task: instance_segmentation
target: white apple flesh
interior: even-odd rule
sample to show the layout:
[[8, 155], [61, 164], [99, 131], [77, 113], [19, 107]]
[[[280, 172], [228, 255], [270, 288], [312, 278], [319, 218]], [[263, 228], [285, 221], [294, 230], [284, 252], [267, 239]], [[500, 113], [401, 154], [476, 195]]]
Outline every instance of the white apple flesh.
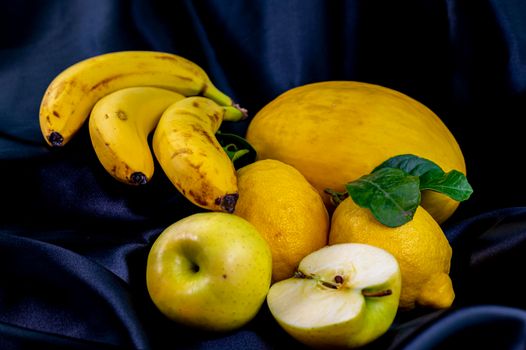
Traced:
[[299, 341], [315, 348], [355, 348], [366, 344], [379, 337], [387, 331], [393, 322], [397, 312], [401, 287], [401, 275], [397, 260], [387, 251], [370, 245], [350, 243], [327, 246], [306, 256], [300, 263], [295, 276], [272, 285], [267, 296], [267, 303], [273, 316], [284, 330]]
[[161, 312], [171, 319], [190, 326], [213, 331], [229, 331], [240, 327], [252, 319], [257, 313], [264, 301], [270, 285], [272, 269], [271, 253], [268, 244], [255, 228], [247, 221], [232, 214], [208, 212], [191, 215], [173, 224], [164, 230], [154, 243], [148, 256], [146, 278], [148, 291], [153, 302]]

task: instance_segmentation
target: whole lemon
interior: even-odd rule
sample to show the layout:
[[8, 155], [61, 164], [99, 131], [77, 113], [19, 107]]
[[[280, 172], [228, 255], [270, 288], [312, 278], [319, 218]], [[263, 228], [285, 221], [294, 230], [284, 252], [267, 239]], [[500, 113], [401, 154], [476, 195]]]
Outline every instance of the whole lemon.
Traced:
[[275, 282], [292, 276], [302, 258], [326, 245], [329, 231], [329, 217], [325, 206], [319, 193], [304, 177], [300, 172], [293, 167], [282, 162], [268, 159], [254, 162], [238, 170], [238, 190], [239, 196], [234, 213], [248, 221], [256, 227], [270, 245], [273, 263], [272, 280]]
[[400, 309], [410, 309], [418, 305], [434, 308], [448, 308], [452, 303], [455, 296], [449, 273], [452, 250], [446, 237], [437, 222], [422, 207], [418, 207], [412, 220], [401, 226], [394, 228], [385, 226], [376, 220], [368, 209], [362, 208], [355, 204], [350, 197], [339, 204], [332, 216], [331, 227], [329, 237], [329, 244], [344, 243], [363, 243], [373, 245], [384, 249], [393, 254], [399, 263], [402, 276], [402, 289], [400, 299]]
[[[259, 159], [270, 158], [280, 160], [295, 167], [322, 193], [327, 187], [342, 192], [345, 184], [371, 172], [374, 168], [389, 158], [401, 154], [412, 154], [431, 160], [447, 172], [454, 169], [466, 174], [464, 158], [456, 140], [438, 116], [425, 106], [404, 94], [388, 88], [372, 84], [350, 81], [329, 81], [300, 86], [285, 92], [269, 103], [257, 113], [249, 125], [246, 136], [247, 140], [257, 151]], [[438, 192], [424, 191], [421, 205], [441, 224], [458, 208], [458, 202]], [[323, 194], [325, 203], [329, 205], [329, 197]]]

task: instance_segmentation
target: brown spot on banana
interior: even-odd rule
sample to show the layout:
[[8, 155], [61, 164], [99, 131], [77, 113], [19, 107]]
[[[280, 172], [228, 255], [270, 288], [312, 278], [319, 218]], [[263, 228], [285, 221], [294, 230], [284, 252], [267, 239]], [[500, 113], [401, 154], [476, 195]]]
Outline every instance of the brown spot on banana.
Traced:
[[201, 194], [196, 193], [192, 190], [189, 190], [188, 193], [189, 198], [196, 203], [201, 206], [206, 207], [208, 206], [208, 202], [203, 198]]
[[221, 147], [217, 145], [217, 140], [215, 140], [211, 134], [204, 129], [201, 125], [197, 124], [190, 124], [190, 126], [194, 132], [195, 132], [201, 135], [211, 144], [219, 151], [221, 152], [223, 151]]
[[173, 152], [171, 157], [172, 159], [176, 157], [181, 155], [186, 154], [190, 155], [193, 154], [193, 150], [189, 148], [182, 148], [178, 149]]
[[200, 67], [196, 66], [195, 63], [188, 61], [184, 58], [173, 55], [165, 54], [160, 54], [153, 57], [156, 59], [168, 61], [173, 61], [177, 63], [178, 64], [184, 64], [188, 65], [184, 68], [187, 70], [197, 77], [203, 77], [203, 72]]
[[178, 111], [177, 114], [180, 115], [185, 115], [193, 117], [199, 120], [204, 120], [202, 116], [202, 115], [190, 111], [186, 111], [182, 110], [184, 111]]
[[206, 83], [205, 82], [198, 93], [198, 95], [204, 95], [208, 89], [208, 84]]
[[179, 79], [185, 81], [192, 82], [195, 80], [191, 77], [190, 77], [179, 75], [172, 75], [175, 77]]
[[55, 82], [50, 84], [44, 95], [42, 102], [42, 107], [47, 108], [50, 102], [50, 100], [53, 101], [57, 95], [58, 96], [65, 88], [66, 82], [64, 81], [58, 81], [60, 82]]
[[106, 86], [112, 81], [121, 78], [126, 75], [130, 75], [131, 73], [127, 74], [117, 74], [106, 78], [98, 82], [90, 88], [90, 91], [93, 91], [98, 89], [104, 86]]
[[116, 113], [116, 114], [118, 118], [119, 119], [123, 121], [127, 120], [128, 119], [127, 116], [126, 112], [122, 111], [123, 110], [118, 110]]
[[196, 188], [188, 190], [188, 198], [193, 202], [198, 205], [211, 210], [233, 212], [233, 205], [234, 207], [237, 200], [237, 193], [234, 198], [230, 195], [223, 196], [218, 198], [214, 199], [213, 195], [214, 191], [208, 182], [201, 176], [203, 178], [201, 181], [200, 188], [196, 189]]
[[[197, 174], [201, 178], [205, 178], [206, 173], [201, 172], [201, 168], [203, 165], [203, 163], [196, 164], [191, 161], [187, 158], [183, 159], [185, 160], [189, 167], [195, 170]], [[203, 185], [204, 187], [204, 182]]]
[[218, 112], [214, 112], [212, 115], [213, 118], [216, 123], [220, 121], [221, 121], [222, 117], [222, 115]]
[[201, 177], [199, 178], [205, 178], [206, 174], [200, 171], [201, 168], [203, 164], [196, 164], [190, 163], [189, 165], [199, 173], [197, 174]]
[[178, 188], [183, 195], [186, 196], [186, 190], [179, 184], [181, 183], [175, 183], [176, 188]]
[[220, 114], [217, 111], [212, 113], [207, 114], [207, 116], [210, 120], [212, 124], [212, 125], [217, 126], [215, 125], [220, 125], [220, 124], [222, 120], [222, 115]]
[[168, 55], [159, 54], [159, 55], [154, 56], [155, 59], [166, 60], [178, 62], [180, 61], [178, 57], [174, 56]]

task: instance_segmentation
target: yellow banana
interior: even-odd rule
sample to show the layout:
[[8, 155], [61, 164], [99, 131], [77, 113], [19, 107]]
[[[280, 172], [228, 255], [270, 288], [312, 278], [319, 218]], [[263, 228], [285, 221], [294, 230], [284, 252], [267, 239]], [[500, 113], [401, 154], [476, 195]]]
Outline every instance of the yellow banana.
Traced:
[[153, 147], [156, 158], [169, 179], [184, 196], [197, 206], [215, 211], [233, 212], [238, 196], [236, 171], [231, 161], [215, 137], [215, 134], [223, 120], [239, 120], [239, 116], [233, 107], [222, 107], [209, 99], [201, 97], [188, 97], [171, 105], [163, 114], [154, 132], [153, 139]]
[[[39, 118], [42, 132], [49, 145], [54, 146], [61, 146], [67, 143], [84, 123], [96, 101], [106, 95], [119, 89], [135, 86], [151, 86], [169, 89], [186, 96], [203, 95], [224, 106], [236, 106], [231, 98], [216, 88], [210, 80], [205, 71], [196, 64], [182, 57], [168, 53], [152, 51], [120, 51], [92, 57], [79, 62], [69, 67], [62, 72], [51, 82], [46, 91], [41, 102]], [[241, 115], [247, 113], [242, 108], [238, 108]]]
[[169, 90], [152, 87], [132, 87], [118, 90], [103, 97], [94, 105], [89, 118], [89, 130], [92, 144], [99, 159], [103, 166], [113, 177], [122, 182], [135, 185], [146, 184], [154, 173], [154, 160], [148, 144], [148, 136], [156, 126], [162, 114], [171, 104], [184, 98], [181, 94]]

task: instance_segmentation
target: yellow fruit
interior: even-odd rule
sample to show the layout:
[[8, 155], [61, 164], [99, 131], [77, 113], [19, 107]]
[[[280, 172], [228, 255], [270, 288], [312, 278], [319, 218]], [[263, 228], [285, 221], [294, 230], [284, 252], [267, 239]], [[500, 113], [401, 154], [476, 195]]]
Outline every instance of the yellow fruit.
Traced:
[[373, 245], [385, 249], [396, 257], [399, 263], [402, 275], [402, 288], [399, 307], [405, 309], [411, 309], [418, 305], [434, 308], [448, 308], [452, 303], [455, 296], [449, 273], [452, 250], [446, 237], [437, 222], [422, 207], [418, 207], [412, 220], [401, 226], [394, 228], [387, 227], [378, 222], [372, 215], [369, 210], [359, 207], [349, 197], [342, 202], [333, 213], [329, 238], [329, 244], [344, 243], [363, 243]]
[[208, 210], [232, 213], [237, 199], [236, 171], [232, 162], [217, 140], [214, 136], [223, 121], [231, 118], [231, 107], [220, 106], [212, 100], [202, 96], [192, 96], [176, 102], [169, 106], [162, 114], [153, 134], [152, 144], [155, 156], [166, 175], [179, 192], [195, 205]]
[[292, 276], [302, 258], [326, 245], [329, 229], [329, 217], [320, 194], [310, 185], [300, 172], [291, 166], [276, 160], [261, 160], [246, 166], [238, 170], [238, 190], [239, 196], [235, 209], [234, 214], [242, 217], [254, 225], [267, 241], [271, 247], [273, 262], [273, 281], [275, 282]]
[[[466, 170], [463, 155], [454, 137], [438, 116], [422, 104], [399, 92], [381, 86], [351, 81], [331, 81], [301, 86], [290, 90], [279, 96], [259, 111], [249, 125], [246, 137], [257, 152], [259, 159], [277, 159], [295, 167], [322, 193], [327, 187], [342, 192], [345, 184], [371, 172], [374, 168], [389, 158], [401, 154], [413, 154], [434, 161], [446, 172], [455, 169], [465, 174]], [[421, 205], [441, 224], [457, 209], [459, 203], [438, 192], [424, 191]], [[329, 197], [324, 194], [324, 201], [329, 206]]]
[[99, 99], [122, 88], [144, 86], [148, 86], [168, 89], [185, 96], [201, 95], [211, 99], [223, 106], [230, 106], [237, 110], [240, 117], [244, 115], [246, 111], [234, 104], [230, 97], [226, 95], [215, 87], [204, 70], [195, 63], [184, 58], [170, 53], [151, 51], [118, 51], [90, 57], [70, 66], [56, 76], [48, 86], [41, 102], [39, 117], [40, 127], [45, 139], [50, 146], [57, 147], [65, 145], [78, 131], [88, 117], [92, 108]]

